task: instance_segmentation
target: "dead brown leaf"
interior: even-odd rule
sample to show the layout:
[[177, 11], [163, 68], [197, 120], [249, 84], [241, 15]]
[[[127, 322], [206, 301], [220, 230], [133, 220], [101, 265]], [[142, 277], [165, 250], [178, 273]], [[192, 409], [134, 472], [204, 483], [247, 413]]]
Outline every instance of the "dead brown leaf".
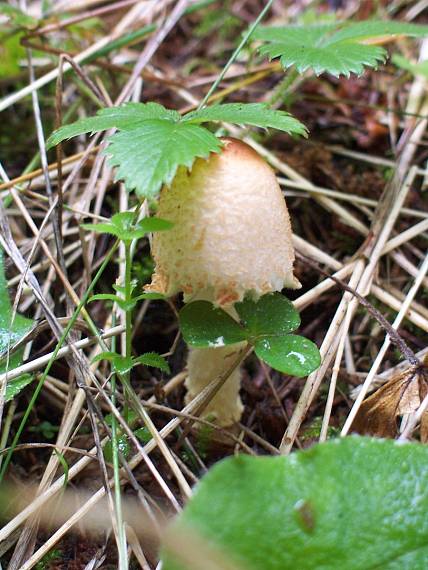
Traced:
[[[394, 377], [363, 402], [352, 425], [352, 431], [360, 434], [371, 435], [379, 437], [394, 438], [398, 435], [397, 417], [402, 415], [411, 413], [417, 410], [428, 390], [427, 375], [423, 373], [416, 367], [411, 367]], [[420, 438], [423, 443], [428, 442], [428, 411], [422, 416], [420, 431]], [[424, 362], [424, 369], [427, 369], [428, 362]]]

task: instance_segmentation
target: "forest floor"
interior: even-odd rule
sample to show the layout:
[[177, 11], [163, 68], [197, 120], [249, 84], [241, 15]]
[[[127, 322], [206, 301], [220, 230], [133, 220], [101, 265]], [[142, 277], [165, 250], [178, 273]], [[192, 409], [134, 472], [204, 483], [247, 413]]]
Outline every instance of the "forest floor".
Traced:
[[[241, 394], [245, 409], [241, 421], [230, 433], [182, 416], [187, 347], [179, 334], [177, 314], [183, 300], [143, 300], [132, 313], [132, 348], [135, 355], [152, 351], [166, 356], [171, 372], [140, 366], [131, 370], [131, 384], [159, 432], [166, 427], [165, 448], [140, 429], [139, 436], [159, 478], [155, 478], [139, 450], [123, 436], [129, 472], [121, 475], [124, 502], [137, 496], [138, 488], [153, 510], [171, 513], [186, 501], [181, 477], [192, 487], [212, 464], [233, 453], [269, 454], [287, 453], [351, 431], [395, 438], [426, 393], [426, 386], [416, 387], [400, 409], [398, 395], [381, 395], [364, 408], [356, 399], [365, 380], [368, 394], [396, 379], [410, 366], [395, 345], [388, 342], [387, 330], [340, 284], [326, 278], [333, 273], [358, 292], [397, 329], [400, 337], [421, 360], [428, 351], [428, 281], [426, 263], [428, 232], [428, 140], [425, 129], [428, 111], [426, 80], [391, 63], [350, 78], [305, 73], [280, 92], [283, 72], [276, 60], [269, 62], [250, 44], [244, 48], [214, 92], [213, 101], [274, 102], [277, 107], [290, 112], [309, 128], [309, 138], [295, 138], [277, 131], [246, 128], [239, 131], [276, 170], [289, 210], [296, 242], [295, 273], [303, 288], [286, 292], [301, 314], [302, 324], [299, 332], [320, 346], [324, 364], [307, 379], [292, 378], [267, 367], [253, 354], [245, 361]], [[85, 522], [86, 503], [93, 508], [104, 493], [104, 475], [113, 476], [111, 449], [99, 461], [94, 450], [95, 437], [106, 438], [108, 425], [94, 418], [83, 391], [77, 388], [73, 355], [54, 359], [35, 402], [33, 393], [57, 344], [58, 324], [63, 328], [112, 248], [111, 236], [82, 231], [79, 224], [107, 218], [138, 203], [115, 179], [100, 150], [100, 136], [92, 146], [89, 135], [78, 137], [45, 154], [44, 141], [57, 125], [95, 114], [104, 101], [116, 102], [128, 84], [131, 101], [154, 101], [181, 112], [195, 108], [219, 75], [244, 32], [266, 4], [260, 0], [190, 2], [163, 39], [157, 34], [179, 2], [98, 1], [54, 2], [40, 22], [40, 2], [27, 1], [28, 18], [17, 12], [0, 18], [0, 31], [6, 39], [0, 50], [0, 160], [1, 232], [7, 288], [0, 277], [0, 308], [4, 311], [10, 298], [18, 313], [32, 320], [31, 330], [18, 360], [10, 363], [27, 375], [12, 397], [1, 399], [2, 426], [0, 442], [3, 464], [13, 441], [13, 449], [3, 476], [12, 491], [1, 516], [4, 526], [0, 533], [0, 559], [3, 568], [72, 569], [118, 568], [115, 533], [102, 527], [94, 536]], [[376, 1], [320, 2], [277, 1], [263, 23], [296, 22], [304, 16], [333, 14], [339, 19], [389, 18], [428, 24], [428, 15], [417, 9], [423, 2]], [[70, 331], [70, 342], [92, 339], [77, 351], [109, 394], [110, 362], [92, 360], [101, 350], [82, 316]], [[99, 332], [119, 342], [124, 330], [124, 314], [108, 301], [97, 300], [86, 306]], [[128, 538], [132, 568], [157, 568], [156, 544], [142, 540], [135, 529]], [[141, 290], [150, 280], [153, 268], [148, 239], [140, 240], [133, 254], [132, 275]], [[96, 287], [96, 293], [109, 293], [123, 272], [123, 251], [119, 249], [110, 259]], [[389, 51], [416, 62], [428, 43], [399, 37], [385, 44]], [[60, 476], [65, 473], [67, 488], [76, 493], [76, 507], [60, 524], [55, 518], [55, 498], [65, 491]], [[29, 496], [40, 486], [41, 498], [54, 497], [38, 520], [36, 501]], [[58, 65], [60, 52], [80, 63], [61, 77]], [[50, 209], [57, 195], [63, 200], [61, 227], [56, 227]], [[137, 69], [148, 45], [154, 52], [142, 69]], [[105, 417], [111, 410], [102, 398], [97, 400]], [[23, 281], [21, 259], [33, 277]], [[129, 425], [134, 432], [144, 425], [136, 418]], [[412, 436], [425, 442], [427, 434], [422, 429]], [[43, 171], [45, 156], [49, 167], [48, 184]], [[123, 412], [121, 390], [115, 396]], [[88, 63], [81, 55], [95, 53]]]

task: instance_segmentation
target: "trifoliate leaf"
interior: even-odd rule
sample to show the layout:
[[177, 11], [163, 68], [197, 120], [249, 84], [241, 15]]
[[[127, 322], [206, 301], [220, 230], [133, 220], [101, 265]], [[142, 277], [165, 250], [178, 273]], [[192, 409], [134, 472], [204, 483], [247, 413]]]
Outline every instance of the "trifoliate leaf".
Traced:
[[[358, 437], [332, 440], [286, 457], [255, 457], [244, 455], [227, 459], [214, 466], [197, 486], [191, 499], [170, 530], [171, 535], [177, 529], [182, 537], [189, 536], [189, 544], [198, 544], [198, 558], [208, 557], [209, 548], [213, 548], [231, 563], [217, 567], [236, 567], [251, 570], [321, 570], [425, 570], [428, 559], [428, 526], [425, 521], [428, 505], [428, 447], [418, 444], [399, 445], [392, 441]], [[190, 565], [181, 562], [177, 552], [163, 558], [163, 570], [190, 570]], [[201, 550], [206, 543], [208, 552]]]
[[262, 296], [257, 302], [247, 299], [235, 305], [242, 324], [249, 332], [252, 336], [256, 337], [262, 335], [283, 335], [291, 332], [297, 329], [300, 324], [300, 317], [292, 302], [279, 293], [273, 293]]
[[184, 339], [190, 346], [200, 348], [216, 348], [240, 342], [245, 341], [247, 337], [246, 333], [243, 329], [232, 317], [222, 310], [215, 307], [207, 301], [195, 301], [184, 306], [179, 313], [180, 328]]
[[336, 76], [343, 75], [348, 76], [352, 73], [360, 74], [364, 71], [364, 66], [375, 67], [386, 59], [387, 53], [385, 49], [379, 46], [369, 45], [365, 42], [386, 36], [405, 35], [416, 37], [428, 36], [428, 26], [421, 26], [393, 21], [365, 21], [356, 23], [342, 22], [322, 25], [306, 26], [261, 27], [254, 32], [253, 38], [268, 42], [260, 47], [260, 52], [271, 59], [279, 57], [284, 69], [294, 65], [301, 74], [310, 68], [318, 75], [324, 72], [328, 72]]
[[147, 103], [129, 103], [119, 106], [106, 108], [99, 110], [95, 116], [82, 119], [71, 124], [63, 126], [56, 130], [47, 140], [47, 148], [50, 148], [69, 138], [86, 133], [94, 133], [114, 128], [121, 130], [135, 127], [141, 122], [153, 119], [159, 119], [176, 122], [180, 119], [180, 114], [176, 111], [168, 109], [157, 103], [153, 102]]
[[273, 368], [289, 375], [301, 377], [309, 374], [319, 367], [321, 358], [318, 348], [313, 342], [301, 336], [288, 334], [300, 325], [300, 317], [293, 305], [287, 298], [278, 293], [264, 295], [257, 301], [245, 300], [234, 305], [240, 319], [239, 324], [229, 314], [206, 301], [196, 301], [187, 304], [179, 313], [180, 327], [185, 341], [191, 346], [199, 348], [214, 348], [245, 341], [253, 345], [257, 356]]
[[[8, 360], [7, 355], [9, 348], [19, 341], [32, 327], [32, 321], [16, 313], [12, 322], [12, 310], [4, 270], [3, 253], [0, 249], [0, 374], [17, 367], [22, 364], [23, 348], [19, 348], [15, 352], [11, 353]], [[25, 377], [20, 377], [10, 383], [6, 388], [6, 401], [10, 400], [22, 390], [31, 380], [31, 376], [25, 374]]]
[[321, 360], [320, 354], [316, 345], [311, 341], [302, 336], [289, 334], [282, 336], [265, 336], [258, 339], [255, 343], [255, 352], [259, 358], [275, 369], [292, 376], [303, 377], [308, 375], [319, 367]]
[[135, 190], [140, 197], [152, 198], [157, 194], [163, 184], [170, 184], [179, 166], [191, 167], [196, 157], [207, 158], [211, 152], [219, 152], [222, 145], [221, 141], [214, 135], [204, 128], [194, 124], [186, 123], [176, 123], [164, 120], [154, 119], [142, 122], [139, 126], [118, 133], [110, 138], [110, 144], [106, 152], [110, 157], [109, 162], [111, 166], [117, 166], [116, 180], [124, 180], [128, 190]]
[[221, 104], [206, 107], [200, 110], [191, 112], [183, 117], [183, 122], [200, 123], [214, 121], [221, 121], [243, 125], [251, 125], [264, 128], [271, 127], [288, 133], [306, 136], [308, 131], [303, 124], [288, 113], [283, 111], [279, 111], [269, 108], [266, 104], [260, 103], [252, 103], [248, 104], [240, 103], [232, 103], [230, 104]]

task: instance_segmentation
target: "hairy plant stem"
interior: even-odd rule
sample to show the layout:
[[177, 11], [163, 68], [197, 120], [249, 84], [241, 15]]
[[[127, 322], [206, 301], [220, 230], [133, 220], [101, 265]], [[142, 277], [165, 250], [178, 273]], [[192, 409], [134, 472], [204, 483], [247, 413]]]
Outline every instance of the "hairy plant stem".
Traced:
[[[125, 272], [124, 295], [125, 301], [127, 305], [131, 303], [133, 291], [131, 278], [132, 264], [131, 241], [124, 241], [125, 251]], [[132, 358], [132, 310], [127, 306], [125, 313], [125, 357], [128, 359]], [[126, 381], [124, 384], [124, 393], [125, 397], [124, 408], [124, 415], [126, 422], [128, 422], [129, 416], [129, 408], [128, 403], [130, 400], [129, 394], [130, 376], [130, 372], [125, 373]]]
[[288, 92], [294, 83], [295, 83], [296, 79], [300, 77], [299, 73], [293, 68], [287, 72], [274, 89], [271, 97], [268, 102], [269, 107], [274, 107], [279, 103], [278, 107], [283, 103], [285, 98], [288, 94]]
[[[120, 570], [126, 570], [128, 566], [127, 557], [126, 536], [123, 519], [121, 495], [120, 476], [119, 448], [118, 435], [118, 429], [117, 420], [112, 413], [111, 431], [112, 455], [114, 475], [114, 487], [115, 507], [118, 530], [118, 540], [119, 566]], [[112, 397], [111, 395], [112, 404], [115, 406], [117, 401], [116, 394], [117, 383], [115, 374], [113, 372], [111, 380]], [[114, 353], [116, 349], [116, 338], [113, 336], [111, 348]], [[115, 326], [115, 315], [113, 312], [112, 321], [112, 325]]]

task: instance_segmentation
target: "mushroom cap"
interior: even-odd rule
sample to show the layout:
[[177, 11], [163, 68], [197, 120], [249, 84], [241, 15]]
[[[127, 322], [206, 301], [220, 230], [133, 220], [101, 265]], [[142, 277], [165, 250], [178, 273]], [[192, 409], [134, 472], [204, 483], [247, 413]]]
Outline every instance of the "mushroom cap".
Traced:
[[294, 253], [289, 215], [284, 199], [272, 168], [248, 145], [234, 138], [223, 138], [224, 147], [220, 154], [211, 154], [208, 159], [197, 159], [190, 172], [184, 167], [180, 167], [170, 186], [162, 188], [158, 212], [159, 217], [173, 221], [174, 227], [167, 232], [158, 232], [153, 235], [152, 251], [156, 266], [152, 282], [146, 289], [170, 296], [182, 291], [186, 302], [195, 297], [211, 299], [219, 306], [227, 306], [243, 299], [246, 293], [256, 299], [264, 294], [285, 288], [299, 288], [300, 284], [293, 274]]

